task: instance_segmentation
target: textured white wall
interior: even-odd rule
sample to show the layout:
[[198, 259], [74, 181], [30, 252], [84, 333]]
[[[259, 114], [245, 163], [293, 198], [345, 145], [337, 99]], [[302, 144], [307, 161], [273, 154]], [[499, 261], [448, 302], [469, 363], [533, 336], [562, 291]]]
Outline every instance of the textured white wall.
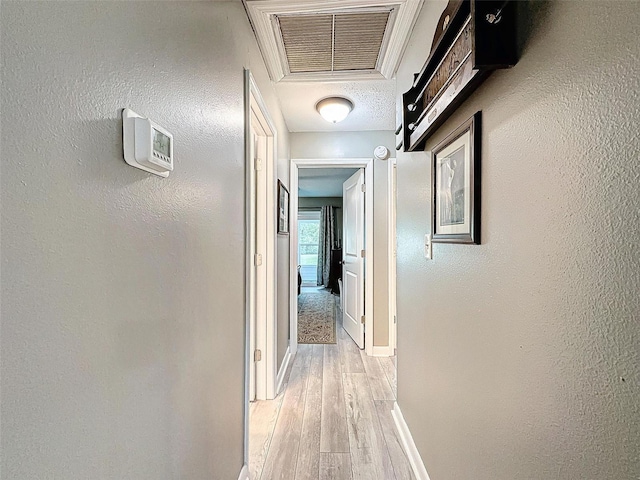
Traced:
[[[243, 462], [244, 295], [244, 177], [243, 66], [252, 69], [280, 132], [279, 177], [288, 179], [288, 136], [241, 2], [2, 2], [2, 413], [2, 478], [236, 479]], [[122, 158], [120, 109], [127, 106], [150, 117], [174, 133], [176, 165], [170, 177], [164, 180], [126, 165]], [[279, 245], [283, 258], [288, 262], [288, 245]]]
[[[520, 62], [515, 68], [493, 74], [426, 145], [428, 150], [478, 109], [483, 111], [482, 154], [482, 246], [435, 244], [432, 262], [423, 258], [423, 237], [430, 228], [430, 158], [428, 152], [398, 155], [398, 363], [399, 403], [432, 480], [640, 479], [640, 348], [640, 247], [640, 174], [638, 125], [640, 121], [640, 10], [638, 2], [517, 2], [524, 17], [521, 28], [529, 33]], [[446, 2], [426, 2], [398, 77], [398, 94], [406, 91], [425, 60], [438, 16]]]
[[[387, 202], [388, 162], [374, 159], [374, 268], [374, 346], [388, 346], [389, 326], [388, 271], [388, 239]], [[362, 132], [335, 132], [291, 133], [291, 158], [373, 158], [373, 150], [380, 145], [387, 146], [394, 156], [395, 148], [393, 131], [364, 131]]]

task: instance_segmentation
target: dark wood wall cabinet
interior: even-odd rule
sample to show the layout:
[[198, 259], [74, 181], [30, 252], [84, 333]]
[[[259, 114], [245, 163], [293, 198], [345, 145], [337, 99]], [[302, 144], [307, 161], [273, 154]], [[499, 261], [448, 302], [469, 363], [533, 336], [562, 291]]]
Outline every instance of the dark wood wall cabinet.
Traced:
[[516, 16], [516, 2], [511, 0], [450, 0], [439, 21], [428, 59], [420, 72], [415, 74], [412, 88], [403, 95], [402, 143], [406, 151], [424, 150], [425, 142], [444, 122], [463, 101], [496, 69], [512, 67], [517, 61]]

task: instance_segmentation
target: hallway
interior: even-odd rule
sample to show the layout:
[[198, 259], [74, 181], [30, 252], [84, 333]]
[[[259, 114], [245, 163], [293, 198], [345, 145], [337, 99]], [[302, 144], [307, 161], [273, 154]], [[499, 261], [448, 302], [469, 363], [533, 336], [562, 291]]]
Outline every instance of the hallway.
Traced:
[[286, 385], [275, 400], [253, 402], [250, 407], [250, 478], [254, 480], [333, 479], [402, 480], [415, 478], [397, 437], [391, 413], [396, 394], [395, 358], [369, 357], [359, 350], [343, 329], [339, 321], [337, 327], [338, 343], [334, 345], [298, 345], [298, 352], [287, 373]]

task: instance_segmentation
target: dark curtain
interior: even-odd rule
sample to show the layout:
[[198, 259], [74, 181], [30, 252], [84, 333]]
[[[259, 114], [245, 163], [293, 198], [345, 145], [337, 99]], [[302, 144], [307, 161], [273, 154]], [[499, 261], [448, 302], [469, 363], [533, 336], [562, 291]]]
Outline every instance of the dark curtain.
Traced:
[[329, 278], [331, 255], [331, 250], [335, 247], [336, 239], [335, 207], [331, 206], [323, 206], [321, 210], [319, 230], [319, 245], [318, 256], [317, 279], [319, 285], [329, 286]]

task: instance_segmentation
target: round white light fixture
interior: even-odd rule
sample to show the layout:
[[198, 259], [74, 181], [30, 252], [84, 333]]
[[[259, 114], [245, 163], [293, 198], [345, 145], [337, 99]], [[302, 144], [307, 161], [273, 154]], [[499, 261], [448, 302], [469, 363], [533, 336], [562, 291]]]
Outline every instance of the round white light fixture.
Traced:
[[320, 100], [316, 105], [316, 109], [323, 118], [329, 122], [334, 123], [340, 122], [346, 118], [353, 108], [353, 103], [349, 100], [343, 97], [331, 97]]

